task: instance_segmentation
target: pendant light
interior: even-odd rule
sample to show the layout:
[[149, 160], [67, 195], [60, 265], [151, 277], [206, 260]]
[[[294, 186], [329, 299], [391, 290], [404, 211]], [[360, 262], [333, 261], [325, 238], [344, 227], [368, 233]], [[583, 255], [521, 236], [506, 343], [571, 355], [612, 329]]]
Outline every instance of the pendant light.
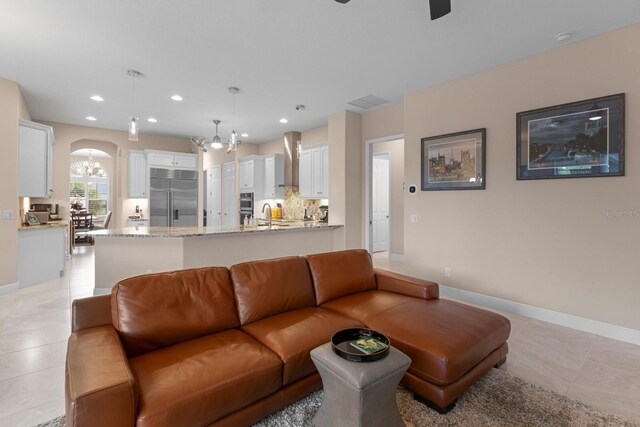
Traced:
[[[128, 129], [128, 141], [138, 142], [138, 135], [139, 131], [138, 124], [139, 119], [135, 115], [129, 116]], [[135, 108], [135, 79], [144, 76], [139, 71], [133, 70], [128, 70], [126, 74], [132, 78], [132, 88], [133, 108]]]
[[213, 120], [214, 125], [215, 123], [216, 129], [215, 135], [213, 138], [211, 143], [211, 147], [214, 149], [219, 149], [223, 147], [223, 144], [221, 139], [218, 134], [218, 125], [222, 122], [219, 120]]
[[227, 153], [234, 152], [232, 151], [237, 151], [238, 145], [241, 142], [237, 140], [237, 133], [235, 130], [235, 95], [239, 93], [239, 89], [236, 87], [229, 87], [228, 91], [232, 94], [232, 130], [229, 145], [227, 149]]

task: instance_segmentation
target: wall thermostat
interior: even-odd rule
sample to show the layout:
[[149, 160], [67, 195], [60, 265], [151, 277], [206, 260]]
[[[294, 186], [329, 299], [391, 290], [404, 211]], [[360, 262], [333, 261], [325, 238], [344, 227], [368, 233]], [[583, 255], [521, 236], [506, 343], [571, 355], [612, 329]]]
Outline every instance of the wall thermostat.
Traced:
[[410, 185], [408, 188], [408, 190], [409, 194], [413, 195], [416, 194], [417, 190], [417, 186], [415, 185]]

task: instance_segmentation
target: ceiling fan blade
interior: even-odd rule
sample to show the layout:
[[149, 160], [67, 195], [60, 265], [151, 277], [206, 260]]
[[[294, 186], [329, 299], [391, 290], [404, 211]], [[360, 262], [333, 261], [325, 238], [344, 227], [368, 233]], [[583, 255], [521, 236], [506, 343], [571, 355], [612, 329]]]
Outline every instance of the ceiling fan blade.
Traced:
[[450, 13], [451, 11], [451, 0], [429, 0], [431, 20], [435, 20], [440, 18]]

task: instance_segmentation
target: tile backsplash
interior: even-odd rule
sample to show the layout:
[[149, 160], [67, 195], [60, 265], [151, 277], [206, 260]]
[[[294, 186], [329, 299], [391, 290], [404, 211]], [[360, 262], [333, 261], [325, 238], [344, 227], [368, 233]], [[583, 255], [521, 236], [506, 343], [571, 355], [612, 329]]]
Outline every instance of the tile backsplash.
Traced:
[[300, 195], [297, 187], [286, 186], [285, 189], [285, 196], [283, 208], [284, 212], [284, 219], [302, 219], [304, 216], [304, 210], [307, 209], [307, 215], [312, 215], [317, 216], [321, 203], [321, 199], [310, 199], [302, 198]]

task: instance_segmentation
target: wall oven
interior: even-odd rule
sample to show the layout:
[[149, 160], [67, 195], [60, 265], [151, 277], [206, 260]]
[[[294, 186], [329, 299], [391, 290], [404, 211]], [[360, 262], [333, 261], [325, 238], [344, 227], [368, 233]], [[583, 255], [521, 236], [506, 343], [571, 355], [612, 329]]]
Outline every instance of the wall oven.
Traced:
[[240, 225], [244, 224], [244, 219], [247, 215], [251, 218], [254, 214], [254, 193], [240, 193], [240, 216], [239, 223]]

